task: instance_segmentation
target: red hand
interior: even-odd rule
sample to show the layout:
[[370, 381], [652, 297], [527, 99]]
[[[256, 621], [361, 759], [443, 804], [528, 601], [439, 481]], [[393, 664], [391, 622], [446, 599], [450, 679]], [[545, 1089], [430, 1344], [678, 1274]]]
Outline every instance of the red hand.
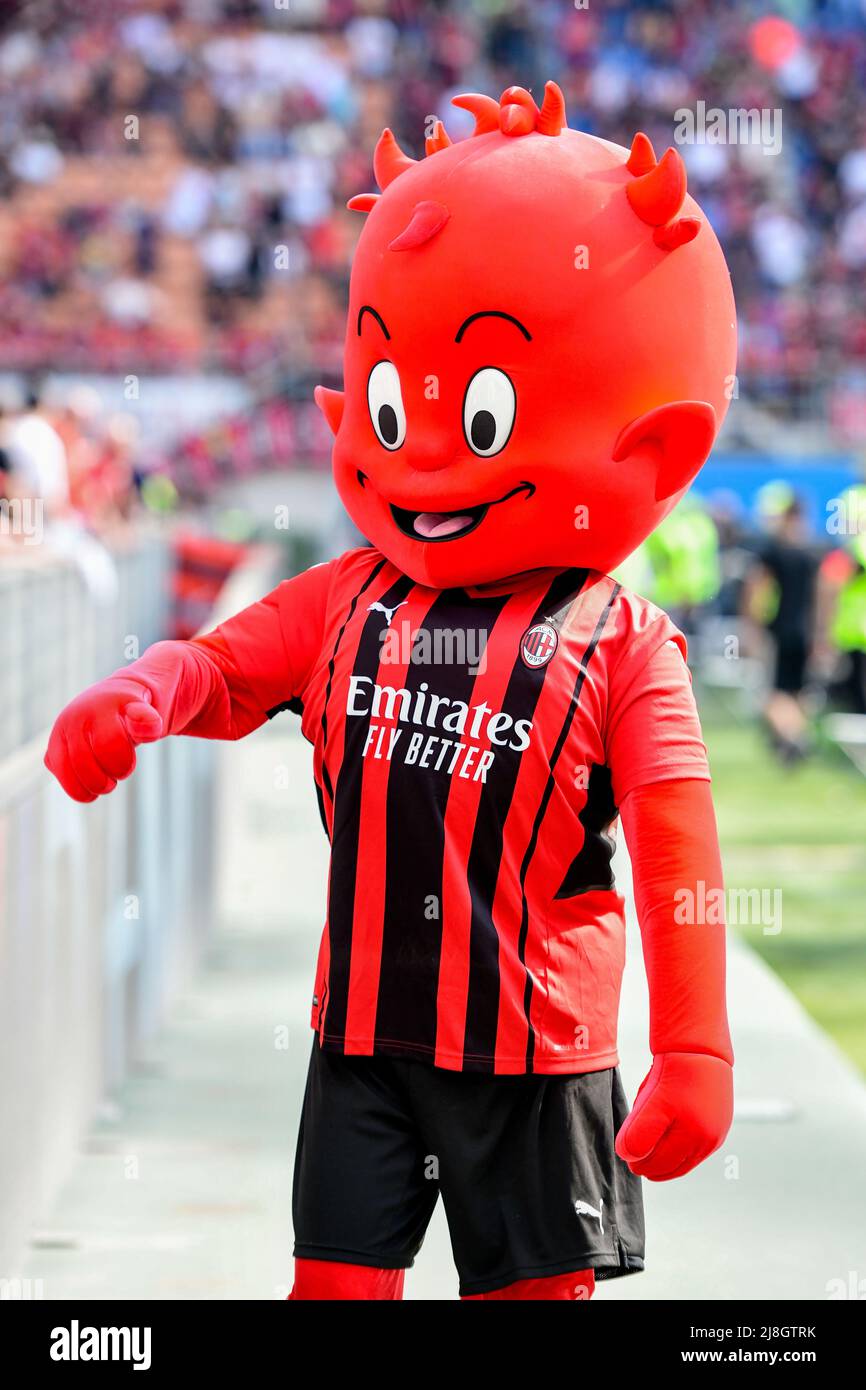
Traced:
[[615, 1148], [634, 1173], [657, 1182], [684, 1175], [720, 1147], [730, 1127], [733, 1110], [733, 1070], [727, 1062], [709, 1054], [674, 1053], [659, 1054], [638, 1092], [634, 1107], [618, 1134]]
[[90, 802], [114, 789], [118, 781], [128, 777], [136, 766], [136, 746], [161, 738], [164, 720], [152, 704], [151, 691], [138, 680], [115, 675], [87, 689], [64, 708], [53, 726], [44, 763], [72, 798], [80, 802]]
[[51, 733], [45, 763], [70, 796], [86, 803], [110, 791], [136, 767], [135, 747], [174, 733], [187, 733], [202, 737], [233, 738], [262, 721], [234, 704], [228, 682], [232, 674], [231, 656], [215, 636], [204, 643], [168, 641], [155, 644], [140, 659], [83, 692], [61, 712]]

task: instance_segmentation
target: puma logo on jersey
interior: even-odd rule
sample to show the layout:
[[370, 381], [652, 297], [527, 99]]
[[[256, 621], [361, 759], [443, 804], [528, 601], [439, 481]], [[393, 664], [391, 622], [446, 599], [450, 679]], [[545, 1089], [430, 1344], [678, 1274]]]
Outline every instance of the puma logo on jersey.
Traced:
[[375, 601], [368, 606], [367, 612], [379, 612], [386, 616], [387, 622], [387, 626], [391, 626], [395, 612], [402, 606], [406, 606], [409, 600], [405, 600], [390, 608], [378, 601]]
[[600, 1232], [603, 1234], [604, 1230], [602, 1218], [603, 1200], [600, 1201], [598, 1209], [594, 1207], [590, 1204], [579, 1199], [574, 1202], [575, 1213], [579, 1216], [587, 1216], [598, 1220]]

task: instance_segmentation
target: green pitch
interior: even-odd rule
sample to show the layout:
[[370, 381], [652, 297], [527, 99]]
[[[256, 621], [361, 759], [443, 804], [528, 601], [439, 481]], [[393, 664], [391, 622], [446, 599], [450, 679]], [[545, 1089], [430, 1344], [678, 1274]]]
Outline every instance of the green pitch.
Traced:
[[731, 890], [770, 890], [764, 900], [771, 903], [773, 890], [781, 889], [781, 931], [768, 935], [761, 921], [735, 927], [783, 979], [807, 1010], [866, 1073], [866, 780], [834, 749], [824, 749], [794, 770], [780, 767], [757, 728], [706, 708], [703, 701], [704, 732], [709, 750], [729, 901]]

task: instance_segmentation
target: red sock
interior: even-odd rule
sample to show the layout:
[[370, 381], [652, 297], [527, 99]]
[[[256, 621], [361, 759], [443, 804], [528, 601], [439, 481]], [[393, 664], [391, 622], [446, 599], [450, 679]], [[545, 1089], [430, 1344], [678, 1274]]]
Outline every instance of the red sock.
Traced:
[[402, 1300], [405, 1273], [403, 1269], [384, 1269], [327, 1261], [296, 1258], [294, 1287], [289, 1297], [289, 1301], [388, 1300]]
[[593, 1269], [587, 1269], [550, 1277], [522, 1280], [491, 1292], [464, 1296], [460, 1301], [524, 1300], [557, 1300], [584, 1301], [590, 1299], [594, 1291], [595, 1283]]

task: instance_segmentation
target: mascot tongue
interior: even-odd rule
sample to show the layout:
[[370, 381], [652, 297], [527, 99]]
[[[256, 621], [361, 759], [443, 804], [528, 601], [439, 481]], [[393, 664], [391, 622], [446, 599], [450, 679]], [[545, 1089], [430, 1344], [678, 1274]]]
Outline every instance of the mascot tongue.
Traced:
[[438, 539], [466, 529], [471, 523], [473, 518], [467, 514], [424, 512], [418, 515], [414, 521], [414, 529], [421, 536], [427, 539]]

